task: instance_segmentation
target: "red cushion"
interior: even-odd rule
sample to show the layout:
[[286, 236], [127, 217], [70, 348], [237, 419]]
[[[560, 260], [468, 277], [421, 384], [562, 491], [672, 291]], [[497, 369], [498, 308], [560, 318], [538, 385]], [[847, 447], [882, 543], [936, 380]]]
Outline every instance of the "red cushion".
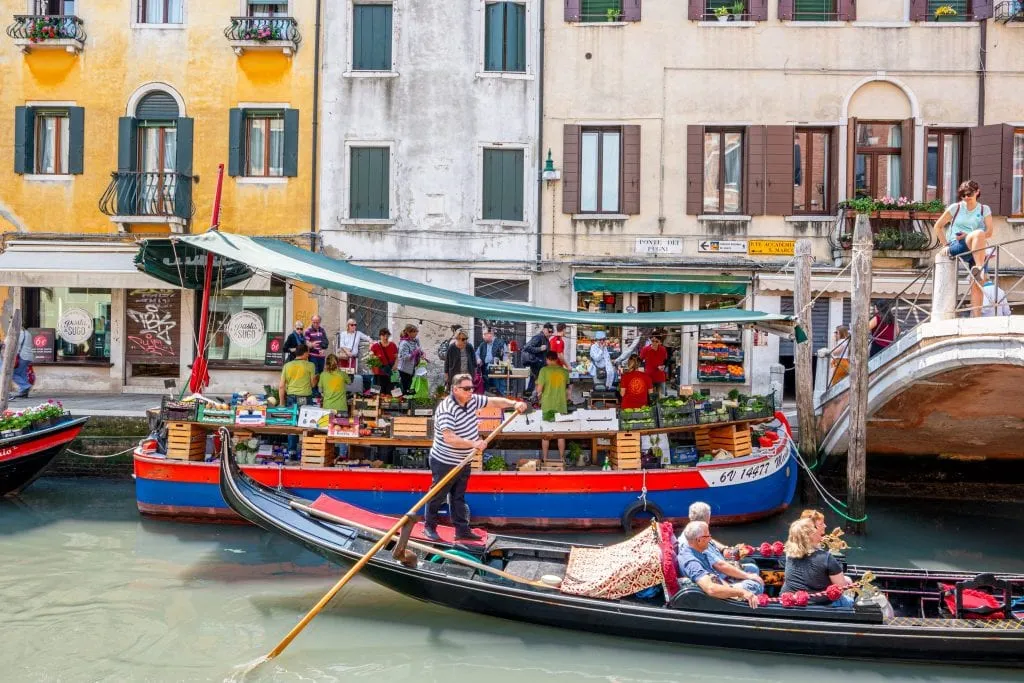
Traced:
[[[314, 509], [382, 531], [387, 531], [397, 522], [399, 518], [379, 514], [335, 499], [325, 494], [321, 494], [319, 498], [310, 506]], [[442, 541], [453, 545], [455, 541], [455, 528], [450, 526], [439, 525], [436, 530]], [[482, 541], [470, 541], [460, 540], [458, 544], [467, 545], [485, 544], [489, 538], [486, 531], [482, 529], [473, 529], [477, 534], [482, 537]], [[413, 529], [411, 537], [420, 541], [430, 541], [422, 533], [424, 526], [422, 522], [418, 522]]]
[[662, 522], [658, 524], [659, 536], [659, 542], [661, 547], [662, 569], [665, 584], [666, 600], [670, 600], [679, 590], [679, 579], [676, 555], [676, 546], [677, 542], [671, 522]]
[[[961, 590], [962, 597], [961, 602], [965, 611], [960, 618], [973, 619], [1004, 619], [1004, 611], [998, 611], [985, 614], [978, 614], [966, 611], [967, 610], [998, 608], [1003, 605], [992, 595], [976, 589], [966, 588]], [[945, 604], [950, 613], [956, 614], [955, 585], [939, 583]]]

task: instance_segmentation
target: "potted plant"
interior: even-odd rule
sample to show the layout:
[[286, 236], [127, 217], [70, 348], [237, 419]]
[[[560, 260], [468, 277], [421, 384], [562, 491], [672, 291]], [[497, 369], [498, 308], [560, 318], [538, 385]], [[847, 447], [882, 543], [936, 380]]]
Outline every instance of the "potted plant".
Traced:
[[565, 458], [565, 463], [567, 466], [576, 467], [580, 465], [582, 460], [582, 448], [579, 443], [575, 441], [569, 442]]
[[957, 21], [958, 11], [950, 5], [944, 5], [937, 8], [934, 14], [935, 20], [939, 22], [948, 21]]
[[726, 22], [730, 20], [730, 15], [729, 8], [725, 6], [719, 6], [712, 11], [719, 22]]
[[917, 231], [910, 231], [901, 233], [902, 243], [902, 249], [912, 251], [921, 251], [927, 249], [930, 239], [929, 235], [925, 233]]
[[874, 248], [881, 251], [887, 251], [896, 250], [901, 249], [903, 242], [900, 229], [888, 227], [881, 230], [874, 237]]
[[32, 427], [35, 429], [42, 429], [51, 426], [60, 420], [64, 414], [63, 408], [61, 403], [51, 399], [46, 403], [38, 406], [30, 411], [25, 412], [30, 413], [32, 421]]
[[909, 219], [912, 202], [907, 198], [902, 196], [897, 198], [886, 196], [878, 200], [878, 205], [877, 210], [878, 218], [893, 220]]
[[937, 220], [945, 210], [945, 205], [943, 201], [939, 199], [915, 204], [911, 213], [913, 219], [918, 220]]
[[614, 22], [618, 21], [621, 15], [621, 10], [614, 8], [610, 7], [606, 9], [606, 17], [608, 22]]
[[735, 17], [735, 21], [740, 21], [745, 12], [746, 8], [745, 3], [741, 0], [736, 0], [731, 7], [731, 14]]
[[6, 410], [0, 417], [0, 438], [9, 438], [21, 435], [28, 431], [32, 422], [32, 417], [29, 411], [18, 411]]
[[256, 455], [259, 450], [260, 442], [257, 437], [253, 437], [246, 439], [240, 439], [236, 437], [232, 439], [232, 443], [236, 459], [239, 464], [254, 464], [256, 460]]

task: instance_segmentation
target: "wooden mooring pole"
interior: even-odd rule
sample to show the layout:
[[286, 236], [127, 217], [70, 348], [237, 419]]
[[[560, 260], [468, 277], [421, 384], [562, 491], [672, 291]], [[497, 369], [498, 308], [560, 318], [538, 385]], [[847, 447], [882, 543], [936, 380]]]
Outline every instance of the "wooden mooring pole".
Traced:
[[[868, 372], [870, 332], [868, 328], [871, 306], [873, 241], [868, 215], [860, 212], [856, 218], [853, 240], [852, 259], [852, 325], [850, 345], [850, 381], [847, 474], [848, 486], [847, 499], [849, 517], [855, 520], [864, 520], [866, 509], [866, 461], [867, 439], [866, 430], [869, 376]], [[865, 534], [866, 528], [864, 521], [849, 521], [847, 527], [851, 533]]]
[[802, 343], [795, 343], [795, 378], [798, 428], [798, 445], [801, 453], [807, 462], [815, 462], [817, 457], [817, 439], [813, 400], [813, 345], [811, 283], [811, 271], [813, 262], [812, 243], [808, 238], [797, 241], [794, 248], [795, 263], [794, 312], [797, 317], [797, 322], [807, 335], [807, 340]]
[[4, 339], [4, 350], [2, 360], [0, 364], [0, 413], [8, 408], [15, 359], [20, 351], [18, 343], [21, 329], [21, 287], [11, 287], [8, 292], [13, 303], [11, 320]]

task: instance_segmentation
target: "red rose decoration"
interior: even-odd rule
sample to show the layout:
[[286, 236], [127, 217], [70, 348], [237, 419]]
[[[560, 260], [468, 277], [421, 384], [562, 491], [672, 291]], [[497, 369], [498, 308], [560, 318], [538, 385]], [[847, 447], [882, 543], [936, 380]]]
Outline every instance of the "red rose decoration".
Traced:
[[772, 544], [772, 548], [774, 555], [781, 557], [784, 553], [784, 543], [780, 541], [777, 541]]
[[799, 607], [806, 607], [808, 604], [808, 599], [809, 597], [806, 591], [801, 590], [796, 592], [794, 598], [795, 605]]
[[789, 592], [781, 593], [780, 600], [783, 607], [789, 608], [795, 606], [795, 597], [793, 593]]
[[825, 592], [826, 596], [829, 600], [833, 602], [841, 598], [844, 591], [842, 587], [835, 584], [831, 584], [826, 588]]
[[758, 603], [759, 607], [764, 607], [770, 604], [770, 597], [763, 593], [758, 596]]
[[760, 544], [759, 550], [760, 554], [765, 557], [770, 557], [772, 554], [772, 548], [771, 544], [766, 541]]
[[742, 544], [739, 546], [740, 550], [739, 551], [740, 559], [744, 558], [750, 555], [755, 549], [751, 546], [746, 544]]

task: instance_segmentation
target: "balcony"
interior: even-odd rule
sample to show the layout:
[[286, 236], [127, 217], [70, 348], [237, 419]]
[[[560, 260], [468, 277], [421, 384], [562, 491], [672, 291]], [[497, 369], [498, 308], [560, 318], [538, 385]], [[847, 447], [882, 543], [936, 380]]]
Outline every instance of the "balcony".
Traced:
[[131, 232], [131, 226], [140, 224], [157, 225], [167, 225], [172, 233], [186, 233], [188, 224], [195, 211], [195, 206], [192, 200], [192, 182], [195, 177], [173, 172], [154, 172], [118, 171], [111, 174], [112, 179], [99, 202], [100, 211], [117, 224], [121, 232]]
[[1004, 0], [997, 4], [994, 11], [994, 19], [999, 22], [1004, 23], [1019, 22], [1024, 23], [1024, 0]]
[[[908, 204], [907, 208], [876, 208], [868, 213], [873, 236], [873, 260], [875, 268], [911, 269], [930, 266], [930, 258], [933, 250], [939, 245], [934, 236], [932, 226], [943, 210], [933, 202], [936, 206], [925, 204]], [[851, 259], [853, 232], [857, 211], [849, 207], [841, 207], [834, 233], [829, 236], [829, 242], [837, 265], [846, 265]]]
[[230, 25], [224, 30], [224, 34], [235, 53], [240, 56], [247, 50], [267, 50], [280, 51], [284, 54], [290, 56], [297, 50], [301, 42], [301, 36], [298, 30], [296, 20], [291, 17], [232, 17]]
[[7, 27], [6, 32], [13, 39], [15, 44], [25, 53], [41, 49], [52, 49], [63, 50], [76, 55], [84, 48], [86, 37], [81, 18], [71, 15], [15, 15], [13, 23]]

